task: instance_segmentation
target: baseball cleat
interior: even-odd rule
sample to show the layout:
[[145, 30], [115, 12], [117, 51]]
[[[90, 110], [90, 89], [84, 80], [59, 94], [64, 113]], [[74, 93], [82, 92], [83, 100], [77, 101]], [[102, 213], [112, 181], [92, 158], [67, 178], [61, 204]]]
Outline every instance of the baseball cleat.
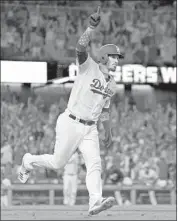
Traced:
[[21, 166], [19, 171], [18, 178], [22, 183], [26, 183], [30, 175], [30, 172], [33, 168], [31, 164], [30, 166], [30, 159], [31, 155], [30, 153], [26, 153], [23, 157]]
[[115, 198], [113, 197], [109, 197], [107, 198], [103, 198], [102, 202], [98, 204], [95, 204], [91, 210], [89, 211], [89, 215], [95, 215], [101, 212], [110, 208], [114, 205], [115, 201]]

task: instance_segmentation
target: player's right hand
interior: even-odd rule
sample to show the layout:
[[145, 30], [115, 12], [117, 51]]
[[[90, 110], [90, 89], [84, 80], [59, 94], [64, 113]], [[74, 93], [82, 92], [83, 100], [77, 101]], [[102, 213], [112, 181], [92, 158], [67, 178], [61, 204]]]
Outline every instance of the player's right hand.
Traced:
[[90, 16], [90, 21], [89, 21], [91, 29], [92, 28], [96, 28], [100, 22], [101, 19], [100, 14], [100, 6], [98, 6], [97, 10], [98, 11]]

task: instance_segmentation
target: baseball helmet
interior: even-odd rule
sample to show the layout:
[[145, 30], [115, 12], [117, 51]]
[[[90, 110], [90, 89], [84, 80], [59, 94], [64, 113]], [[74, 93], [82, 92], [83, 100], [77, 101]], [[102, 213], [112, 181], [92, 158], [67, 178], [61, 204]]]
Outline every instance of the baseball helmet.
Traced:
[[108, 56], [111, 55], [119, 55], [119, 58], [124, 58], [124, 56], [120, 51], [119, 47], [113, 44], [107, 44], [103, 46], [99, 49], [98, 54], [98, 61], [102, 63], [102, 64], [106, 64], [108, 61]]

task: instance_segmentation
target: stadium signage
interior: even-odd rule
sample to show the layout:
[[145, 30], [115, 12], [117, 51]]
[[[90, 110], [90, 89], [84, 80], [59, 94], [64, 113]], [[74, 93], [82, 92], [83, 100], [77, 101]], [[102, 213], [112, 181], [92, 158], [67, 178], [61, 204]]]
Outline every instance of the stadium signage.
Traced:
[[[111, 73], [114, 77], [116, 82], [119, 83], [126, 83], [145, 84], [156, 84], [163, 83], [167, 84], [169, 83], [174, 84], [177, 82], [176, 75], [177, 70], [176, 67], [164, 67], [150, 66], [146, 67], [142, 65], [132, 64], [126, 64], [128, 65], [118, 66], [116, 70], [116, 71]], [[73, 62], [69, 67], [69, 79], [73, 81], [78, 73], [78, 67]]]
[[47, 63], [45, 62], [35, 62], [27, 61], [29, 62], [19, 61], [1, 61], [1, 83], [46, 83], [47, 81]]

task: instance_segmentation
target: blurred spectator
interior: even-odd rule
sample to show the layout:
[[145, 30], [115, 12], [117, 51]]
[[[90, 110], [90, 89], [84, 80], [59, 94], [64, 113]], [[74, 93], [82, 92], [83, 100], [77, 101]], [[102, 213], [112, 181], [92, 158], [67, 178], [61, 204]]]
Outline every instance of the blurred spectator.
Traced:
[[108, 32], [110, 29], [110, 18], [112, 13], [110, 9], [111, 8], [105, 8], [107, 9], [103, 9], [101, 12], [101, 27], [103, 24], [103, 28], [105, 32]]
[[139, 172], [139, 180], [145, 184], [149, 186], [153, 185], [153, 183], [154, 185], [158, 177], [158, 175], [155, 170], [155, 168], [154, 168], [146, 162], [146, 163], [143, 164], [141, 170]]
[[[1, 188], [1, 208], [7, 208], [10, 204], [9, 200], [8, 202], [8, 198], [7, 191], [6, 190], [2, 190]], [[2, 187], [7, 188], [11, 186], [11, 181], [9, 179], [5, 178], [1, 178], [1, 183]]]
[[12, 164], [13, 157], [12, 148], [8, 143], [8, 141], [5, 141], [3, 146], [1, 148], [1, 162], [3, 165]]
[[75, 205], [76, 201], [77, 192], [78, 182], [78, 169], [79, 159], [78, 152], [75, 152], [69, 160], [69, 161], [66, 165], [64, 169], [63, 180], [64, 189], [63, 187], [64, 203], [63, 201], [64, 205], [68, 205], [70, 206]]
[[146, 65], [147, 61], [147, 53], [146, 49], [142, 43], [140, 42], [139, 42], [135, 44], [133, 50], [133, 63], [135, 64], [139, 64]]
[[1, 169], [4, 171], [2, 171], [4, 174], [5, 178], [6, 178], [10, 179], [12, 174], [13, 160], [13, 153], [12, 144], [8, 143], [8, 141], [5, 141], [3, 146], [1, 148]]
[[157, 45], [154, 38], [152, 37], [150, 37], [149, 40], [149, 44], [144, 47], [146, 47], [147, 55], [146, 61], [147, 65], [150, 65], [151, 66], [155, 64], [155, 61], [157, 61], [157, 65], [160, 65], [158, 64], [162, 65], [161, 62], [161, 58], [160, 56], [161, 54], [159, 45]]
[[[155, 168], [154, 168], [146, 162], [142, 167], [139, 173], [139, 180], [145, 184], [145, 185], [150, 186], [154, 185], [158, 177], [158, 174], [156, 172]], [[151, 204], [153, 205], [157, 205], [157, 201], [156, 199], [155, 192], [156, 191], [150, 190], [148, 192]]]
[[41, 140], [44, 136], [44, 134], [43, 127], [41, 122], [37, 122], [35, 130], [33, 134], [34, 138], [36, 141], [38, 140], [42, 141]]
[[40, 31], [40, 30], [35, 27], [32, 27], [32, 30], [29, 36], [28, 35], [29, 39], [29, 43], [28, 47], [30, 48], [30, 52], [33, 59], [33, 60], [35, 59], [40, 60], [41, 58], [42, 51], [44, 44], [44, 40]]
[[128, 32], [129, 32], [130, 40], [130, 46], [132, 49], [136, 46], [134, 45], [137, 44], [141, 42], [141, 31], [137, 25], [136, 23], [132, 23], [131, 21], [127, 21], [125, 24], [125, 27]]
[[167, 157], [166, 151], [164, 149], [161, 153], [161, 155], [158, 162], [157, 161], [158, 167], [158, 177], [159, 177], [156, 184], [160, 187], [162, 188], [167, 186], [168, 178], [168, 164], [166, 159]]
[[47, 44], [52, 42], [55, 38], [55, 30], [53, 26], [53, 21], [51, 20], [49, 20], [47, 24], [46, 35], [45, 42], [46, 46]]
[[140, 32], [140, 36], [143, 41], [146, 37], [154, 35], [153, 34], [153, 30], [151, 25], [152, 24], [146, 21], [146, 15], [145, 17], [142, 13], [145, 13], [144, 9], [143, 11], [141, 11], [141, 14], [137, 22], [136, 26], [139, 30]]
[[171, 163], [170, 165], [169, 163], [169, 176], [168, 185], [174, 187], [178, 186], [177, 185], [177, 165], [175, 163]]
[[163, 38], [163, 39], [160, 45], [160, 54], [162, 58], [165, 65], [171, 65], [173, 62], [174, 56], [176, 56], [176, 46], [175, 48], [176, 43], [176, 39], [175, 35], [174, 37], [172, 32], [173, 32], [171, 24], [167, 24], [166, 32], [162, 38]]
[[40, 13], [40, 5], [38, 4], [36, 4], [35, 7], [31, 8], [32, 9], [28, 11], [30, 12], [29, 15], [28, 27], [29, 29], [33, 29], [39, 27], [40, 27], [40, 26], [42, 22], [42, 17]]

